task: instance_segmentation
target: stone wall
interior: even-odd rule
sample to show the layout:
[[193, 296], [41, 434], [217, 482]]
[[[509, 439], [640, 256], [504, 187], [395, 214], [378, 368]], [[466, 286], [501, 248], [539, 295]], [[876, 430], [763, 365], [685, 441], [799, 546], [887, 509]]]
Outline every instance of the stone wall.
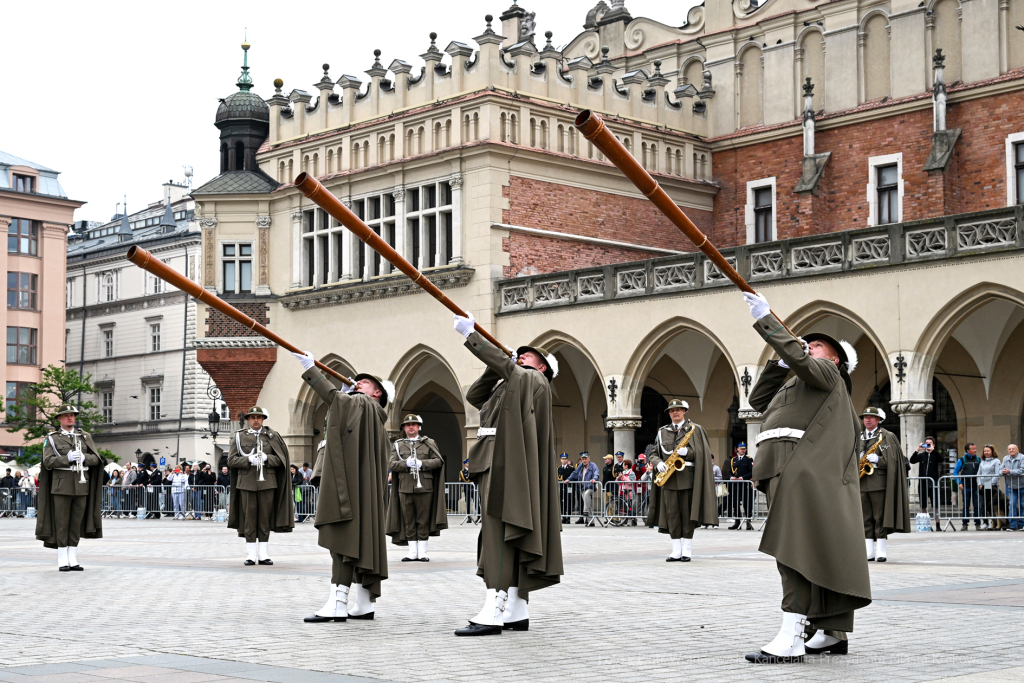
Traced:
[[227, 403], [232, 419], [236, 419], [238, 413], [256, 405], [265, 380], [276, 361], [277, 355], [277, 348], [237, 348], [207, 349], [199, 348], [196, 353], [197, 361], [211, 376], [222, 394], [223, 400]]
[[[259, 334], [247, 327], [229, 318], [218, 310], [207, 307], [207, 326], [206, 337], [259, 337]], [[268, 307], [264, 302], [240, 302], [236, 301], [231, 304], [264, 326], [269, 326]]]

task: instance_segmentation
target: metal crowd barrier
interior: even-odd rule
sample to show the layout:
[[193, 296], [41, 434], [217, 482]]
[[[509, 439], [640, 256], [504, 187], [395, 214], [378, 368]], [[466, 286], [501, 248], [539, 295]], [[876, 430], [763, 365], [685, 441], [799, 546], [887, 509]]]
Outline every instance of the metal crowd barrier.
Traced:
[[228, 499], [226, 487], [215, 485], [191, 486], [176, 492], [172, 486], [156, 485], [119, 485], [117, 486], [104, 486], [102, 496], [102, 513], [109, 517], [136, 517], [157, 519], [161, 516], [188, 519], [213, 519], [218, 508], [226, 508]]
[[293, 486], [294, 505], [297, 523], [302, 523], [308, 519], [315, 519], [318, 494], [318, 487], [307, 484], [297, 486]]
[[937, 516], [944, 521], [943, 530], [951, 529], [956, 530], [955, 522], [961, 522], [960, 530], [966, 530], [972, 521], [978, 530], [987, 526], [996, 529], [1024, 526], [1024, 518], [1018, 516], [1010, 517], [1010, 497], [1005, 489], [1005, 477], [1001, 474], [996, 477], [976, 475], [946, 475], [939, 478], [936, 483], [937, 492]]
[[573, 523], [572, 518], [577, 518], [576, 523], [589, 526], [594, 525], [603, 526], [606, 522], [606, 515], [607, 505], [610, 499], [606, 494], [600, 482], [571, 482], [561, 481], [559, 485], [559, 500], [561, 516], [563, 524]]
[[445, 488], [446, 509], [449, 516], [464, 516], [463, 524], [467, 521], [477, 524], [480, 522], [480, 507], [479, 494], [476, 484], [471, 482], [446, 482]]
[[0, 488], [0, 517], [15, 516], [15, 500], [12, 494], [12, 490], [8, 488]]
[[[915, 531], [921, 531], [940, 530], [938, 513], [936, 480], [929, 477], [908, 477], [908, 499], [911, 516], [915, 519]], [[918, 517], [926, 514], [927, 520]]]

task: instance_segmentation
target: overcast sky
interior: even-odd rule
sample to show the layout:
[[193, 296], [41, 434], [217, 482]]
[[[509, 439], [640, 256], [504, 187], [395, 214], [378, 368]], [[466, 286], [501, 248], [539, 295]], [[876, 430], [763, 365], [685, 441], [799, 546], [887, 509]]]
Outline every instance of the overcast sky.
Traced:
[[[432, 31], [436, 31], [441, 50], [453, 39], [476, 46], [471, 39], [484, 31], [484, 14], [500, 15], [511, 1], [470, 0], [363, 2], [208, 1], [203, 3], [95, 2], [52, 0], [45, 2], [2, 2], [5, 105], [0, 108], [0, 149], [59, 171], [61, 184], [70, 198], [89, 202], [75, 213], [75, 219], [109, 221], [124, 193], [132, 212], [161, 199], [161, 182], [183, 180], [183, 165], [193, 166], [195, 187], [218, 174], [218, 132], [213, 123], [218, 100], [234, 92], [242, 60], [241, 42], [247, 29], [250, 44], [249, 61], [255, 92], [267, 99], [273, 92], [273, 79], [283, 78], [286, 92], [297, 87], [316, 94], [314, 83], [322, 77], [321, 63], [328, 62], [333, 80], [345, 73], [361, 76], [373, 63], [372, 49], [381, 48], [384, 66], [397, 57], [419, 68]], [[521, 1], [526, 10], [537, 12], [537, 41], [549, 29], [557, 47], [576, 37], [594, 0]], [[646, 16], [673, 26], [684, 25], [689, 7], [700, 1], [626, 0], [633, 17]]]

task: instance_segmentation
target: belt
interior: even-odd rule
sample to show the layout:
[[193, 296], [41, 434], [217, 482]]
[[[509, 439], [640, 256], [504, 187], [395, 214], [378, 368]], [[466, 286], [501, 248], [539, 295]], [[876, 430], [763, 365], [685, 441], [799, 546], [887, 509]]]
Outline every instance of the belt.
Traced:
[[755, 443], [759, 444], [763, 441], [776, 438], [790, 438], [799, 439], [804, 436], [805, 431], [796, 429], [786, 428], [777, 428], [761, 432], [757, 437]]
[[480, 427], [477, 431], [476, 438], [478, 439], [483, 438], [489, 436], [496, 436], [496, 427], [483, 428], [485, 427]]

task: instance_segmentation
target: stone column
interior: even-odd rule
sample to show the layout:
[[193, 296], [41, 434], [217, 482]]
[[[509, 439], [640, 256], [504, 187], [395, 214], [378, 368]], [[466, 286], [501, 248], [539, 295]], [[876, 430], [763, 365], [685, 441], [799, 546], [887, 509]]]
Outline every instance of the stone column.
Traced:
[[202, 241], [204, 254], [203, 281], [204, 288], [211, 292], [216, 292], [216, 250], [215, 231], [217, 224], [217, 219], [214, 217], [205, 217], [198, 220], [202, 231]]
[[930, 399], [922, 399], [918, 400], [903, 400], [890, 403], [892, 410], [899, 416], [902, 435], [901, 442], [904, 454], [908, 457], [916, 451], [918, 446], [925, 440], [925, 416], [932, 411], [934, 402]]
[[747, 450], [748, 454], [752, 459], [756, 457], [757, 446], [756, 441], [757, 437], [760, 432], [763, 421], [762, 414], [754, 410], [739, 410], [738, 417], [746, 422], [747, 426]]
[[635, 442], [635, 430], [641, 427], [641, 420], [636, 418], [608, 418], [606, 421], [606, 427], [613, 430], [613, 445], [614, 451], [622, 451], [630, 460], [634, 460], [637, 453]]
[[399, 254], [408, 259], [410, 255], [406, 253], [406, 235], [407, 229], [405, 215], [405, 200], [406, 192], [403, 187], [398, 187], [392, 193], [395, 204], [394, 219], [395, 217], [395, 243], [394, 248]]
[[269, 260], [269, 232], [271, 224], [271, 216], [258, 216], [256, 219], [256, 224], [258, 231], [258, 257], [257, 282], [253, 292], [258, 296], [270, 295], [268, 264]]
[[296, 209], [291, 212], [292, 230], [292, 246], [293, 250], [292, 263], [292, 277], [291, 288], [295, 289], [302, 286], [302, 210]]
[[460, 175], [455, 175], [449, 181], [451, 186], [452, 194], [452, 223], [451, 227], [452, 233], [452, 253], [448, 255], [448, 264], [456, 264], [461, 265], [463, 261], [462, 236], [462, 195], [463, 177]]

